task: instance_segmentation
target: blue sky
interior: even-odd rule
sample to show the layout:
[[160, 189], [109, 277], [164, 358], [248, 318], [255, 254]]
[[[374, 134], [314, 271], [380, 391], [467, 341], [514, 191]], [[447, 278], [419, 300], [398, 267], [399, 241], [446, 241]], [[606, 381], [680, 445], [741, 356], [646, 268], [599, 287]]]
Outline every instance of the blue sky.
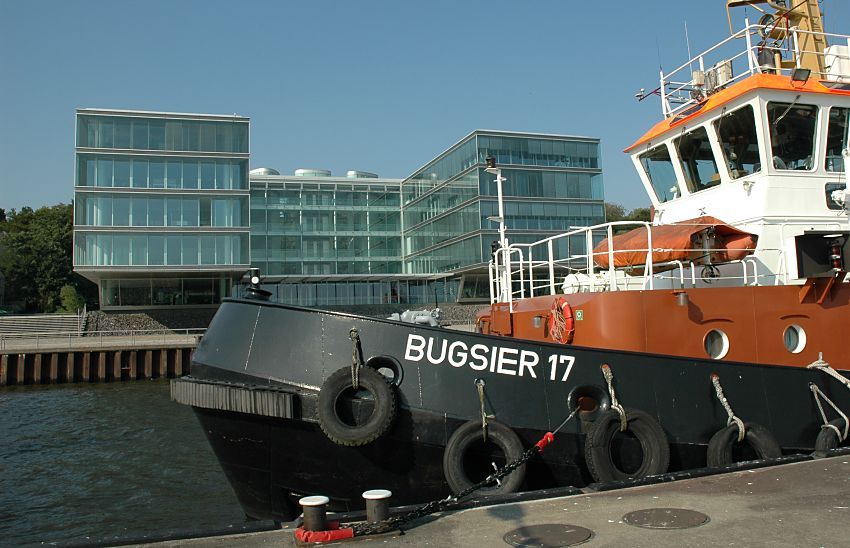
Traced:
[[[621, 151], [661, 117], [657, 97], [635, 102], [636, 90], [657, 88], [659, 62], [668, 71], [687, 60], [684, 26], [687, 21], [692, 52], [700, 51], [729, 35], [724, 1], [642, 0], [638, 2], [518, 1], [270, 1], [148, 0], [144, 2], [0, 0], [0, 206], [7, 209], [70, 202], [73, 191], [74, 108], [89, 107], [237, 114], [251, 117], [251, 167], [268, 166], [287, 174], [300, 167], [327, 168], [339, 175], [350, 169], [371, 171], [387, 177], [404, 177], [476, 128], [594, 136], [602, 139], [606, 200], [631, 208], [649, 205], [629, 160]], [[849, 31], [850, 1], [824, 0], [827, 32]]]

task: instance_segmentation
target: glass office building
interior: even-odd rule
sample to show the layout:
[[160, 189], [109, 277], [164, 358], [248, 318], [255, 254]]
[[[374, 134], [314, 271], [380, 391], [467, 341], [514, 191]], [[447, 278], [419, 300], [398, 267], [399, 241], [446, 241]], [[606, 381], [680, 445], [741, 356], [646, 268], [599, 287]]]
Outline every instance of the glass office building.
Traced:
[[[574, 226], [586, 226], [604, 222], [603, 185], [598, 139], [557, 135], [486, 131], [474, 131], [402, 182], [402, 212], [405, 273], [411, 275], [433, 275], [439, 273], [463, 276], [460, 299], [487, 296], [486, 266], [490, 258], [492, 244], [498, 237], [498, 210], [495, 175], [485, 172], [485, 159], [492, 155], [502, 169], [505, 222], [511, 243], [528, 243], [563, 232]], [[583, 252], [575, 247], [572, 252]]]
[[76, 154], [74, 216], [74, 270], [98, 284], [101, 308], [130, 307], [213, 305], [230, 294], [233, 283], [249, 268], [249, 191], [248, 187], [249, 119], [238, 116], [189, 114], [93, 109], [76, 110]]
[[344, 177], [333, 177], [329, 171], [300, 169], [293, 176], [282, 176], [272, 168], [258, 168], [250, 172], [251, 222], [251, 263], [264, 274], [264, 287], [272, 292], [275, 300], [283, 303], [310, 306], [382, 304], [422, 304], [434, 301], [433, 290], [439, 291], [438, 299], [445, 300], [443, 284], [424, 279], [412, 279], [402, 274], [400, 187], [401, 179], [385, 179], [371, 173], [351, 171]]

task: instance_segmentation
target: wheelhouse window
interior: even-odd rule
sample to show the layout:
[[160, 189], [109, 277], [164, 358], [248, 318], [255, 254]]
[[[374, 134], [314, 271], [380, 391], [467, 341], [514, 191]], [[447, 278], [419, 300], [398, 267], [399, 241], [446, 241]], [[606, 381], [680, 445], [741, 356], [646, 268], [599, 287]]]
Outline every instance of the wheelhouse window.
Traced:
[[752, 106], [748, 105], [741, 108], [722, 115], [714, 124], [721, 145], [724, 161], [728, 167], [730, 176], [733, 180], [750, 175], [761, 171], [761, 162], [760, 158], [754, 111]]
[[842, 150], [848, 147], [848, 126], [850, 126], [850, 109], [843, 107], [832, 107], [829, 112], [827, 132], [825, 170], [832, 172], [844, 172], [844, 166], [842, 154]]
[[684, 175], [686, 184], [690, 192], [697, 192], [718, 185], [720, 181], [720, 177], [708, 137], [708, 133], [705, 127], [701, 127], [676, 139], [675, 144]]
[[813, 105], [803, 105], [795, 103], [788, 103], [770, 102], [767, 107], [768, 119], [770, 131], [772, 161], [774, 168], [782, 170], [810, 170], [814, 168], [814, 157], [815, 135], [818, 107]]
[[639, 157], [642, 166], [654, 190], [659, 201], [664, 202], [677, 198], [681, 195], [670, 154], [666, 145], [661, 145], [645, 153]]

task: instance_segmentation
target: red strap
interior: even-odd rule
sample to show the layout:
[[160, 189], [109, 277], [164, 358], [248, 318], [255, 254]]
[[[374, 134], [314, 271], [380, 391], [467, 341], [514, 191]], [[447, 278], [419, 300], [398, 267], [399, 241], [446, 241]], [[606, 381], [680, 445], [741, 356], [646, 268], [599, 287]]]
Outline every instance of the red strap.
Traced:
[[298, 527], [295, 532], [296, 538], [301, 542], [328, 542], [352, 538], [354, 537], [354, 532], [352, 528], [339, 528], [339, 522], [328, 522], [328, 530], [324, 531], [306, 531], [302, 527]]
[[543, 452], [546, 446], [548, 446], [554, 439], [554, 434], [551, 432], [547, 432], [535, 445], [539, 452]]

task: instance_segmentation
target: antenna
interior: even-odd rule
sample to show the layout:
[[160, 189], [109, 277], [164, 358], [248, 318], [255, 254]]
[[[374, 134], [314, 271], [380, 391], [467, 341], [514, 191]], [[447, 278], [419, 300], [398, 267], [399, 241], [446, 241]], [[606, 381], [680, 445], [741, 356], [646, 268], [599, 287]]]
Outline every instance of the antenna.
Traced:
[[689, 40], [687, 21], [685, 19], [684, 24], [686, 43], [689, 62], [689, 67], [691, 67], [693, 58], [692, 55]]

